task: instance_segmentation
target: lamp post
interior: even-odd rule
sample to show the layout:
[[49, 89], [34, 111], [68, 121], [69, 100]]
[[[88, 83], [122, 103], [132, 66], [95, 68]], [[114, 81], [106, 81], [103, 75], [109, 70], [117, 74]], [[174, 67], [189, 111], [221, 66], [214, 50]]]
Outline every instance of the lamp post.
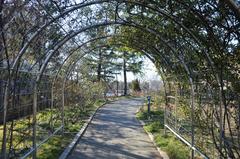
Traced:
[[119, 95], [119, 91], [118, 93], [119, 86], [118, 77], [116, 73], [116, 77], [117, 89], [116, 87], [117, 91], [117, 98]]
[[148, 113], [149, 115], [151, 110], [150, 109], [151, 100], [151, 96], [147, 96], [148, 104]]

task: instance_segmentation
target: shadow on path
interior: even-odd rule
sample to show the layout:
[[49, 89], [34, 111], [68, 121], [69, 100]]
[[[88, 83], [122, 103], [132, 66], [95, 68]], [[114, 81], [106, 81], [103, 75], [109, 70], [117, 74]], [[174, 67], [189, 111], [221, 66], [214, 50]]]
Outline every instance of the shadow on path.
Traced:
[[139, 98], [135, 98], [133, 99], [123, 99], [106, 105], [99, 110], [84, 135], [80, 140], [69, 157], [67, 159], [160, 159], [161, 157], [151, 141], [135, 117], [135, 113], [139, 107], [143, 104], [143, 99]]

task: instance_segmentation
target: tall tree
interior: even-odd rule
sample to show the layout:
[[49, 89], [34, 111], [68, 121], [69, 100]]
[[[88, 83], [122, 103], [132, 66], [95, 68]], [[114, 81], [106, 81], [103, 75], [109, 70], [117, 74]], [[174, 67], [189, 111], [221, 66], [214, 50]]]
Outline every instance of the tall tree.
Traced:
[[141, 57], [141, 54], [137, 53], [139, 52], [134, 52], [134, 50], [125, 48], [122, 48], [125, 50], [122, 52], [123, 66], [124, 83], [124, 96], [128, 95], [128, 85], [127, 76], [127, 72], [132, 72], [133, 74], [137, 74], [141, 73], [141, 72], [143, 65], [143, 61]]
[[127, 70], [126, 61], [127, 61], [126, 57], [127, 59], [126, 54], [128, 53], [124, 52], [123, 53], [123, 68], [124, 82], [124, 96], [128, 95], [127, 94], [127, 88], [128, 90], [127, 85]]

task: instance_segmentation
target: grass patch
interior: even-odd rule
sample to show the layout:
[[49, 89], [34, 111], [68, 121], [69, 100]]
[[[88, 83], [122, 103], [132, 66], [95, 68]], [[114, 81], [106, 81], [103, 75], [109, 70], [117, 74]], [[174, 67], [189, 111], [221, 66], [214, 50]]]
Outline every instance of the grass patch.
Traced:
[[160, 130], [164, 128], [162, 123], [159, 121], [155, 121], [151, 122], [145, 126], [144, 127], [145, 130], [152, 133], [156, 133], [160, 131]]
[[155, 141], [158, 147], [159, 147], [164, 151], [166, 151], [169, 156], [170, 159], [185, 159], [189, 158], [189, 155], [190, 149], [180, 141], [173, 136], [171, 135], [164, 135], [162, 130], [162, 132], [157, 134], [155, 137]]
[[174, 159], [184, 159], [189, 158], [189, 148], [186, 148], [188, 147], [182, 145], [182, 143], [181, 143], [175, 139], [171, 139], [166, 148], [166, 151], [169, 156], [169, 158]]
[[71, 141], [74, 136], [72, 135], [57, 135], [53, 137], [48, 141], [48, 142], [43, 145], [42, 146], [38, 151], [38, 159], [51, 159], [58, 158], [64, 150], [65, 148]]
[[147, 111], [143, 109], [141, 109], [141, 111], [136, 114], [137, 119], [145, 121], [146, 125], [145, 124], [144, 128], [147, 132], [151, 132], [154, 136], [155, 144], [156, 142], [157, 146], [167, 153], [170, 159], [186, 159], [190, 157], [189, 155], [190, 149], [173, 135], [174, 134], [169, 133], [166, 135], [164, 135], [164, 114], [163, 110], [154, 110], [149, 113], [147, 113]]
[[[37, 158], [42, 159], [47, 159], [58, 158], [63, 151], [68, 145], [72, 141], [76, 134], [81, 128], [84, 124], [86, 119], [90, 118], [89, 117], [97, 108], [105, 103], [105, 100], [96, 100], [96, 102], [88, 105], [85, 110], [81, 110], [77, 107], [72, 106], [70, 107], [66, 107], [64, 112], [65, 116], [65, 120], [64, 135], [61, 130], [47, 141], [47, 142], [40, 146], [37, 152]], [[9, 153], [9, 158], [19, 158], [25, 154], [29, 151], [32, 144], [32, 116], [28, 116], [30, 117], [25, 117], [14, 121], [13, 126], [14, 130], [12, 136], [12, 144], [14, 148], [12, 151], [15, 153]], [[45, 139], [50, 135], [61, 125], [61, 113], [57, 109], [53, 109], [52, 114], [49, 108], [37, 113], [37, 131], [36, 133], [37, 143], [39, 143]], [[7, 122], [7, 128], [10, 130], [11, 122]], [[54, 120], [52, 124], [50, 124], [51, 115]], [[2, 138], [2, 131], [0, 131], [0, 138]], [[11, 149], [10, 148], [9, 144], [7, 144], [7, 149]], [[3, 126], [1, 124], [0, 129], [3, 129]], [[7, 142], [10, 143], [9, 137]], [[1, 140], [0, 144], [2, 144]]]
[[[39, 159], [51, 159], [58, 158], [64, 150], [70, 143], [72, 141], [76, 134], [81, 128], [84, 125], [85, 121], [83, 120], [81, 120], [82, 118], [86, 118], [90, 116], [92, 112], [105, 103], [105, 101], [103, 100], [97, 100], [89, 109], [84, 112], [79, 113], [80, 117], [81, 116], [81, 119], [80, 120], [73, 122], [70, 122], [66, 123], [65, 128], [65, 132], [69, 132], [62, 135], [56, 135], [48, 140], [48, 142], [44, 143], [38, 150], [38, 155], [37, 155]], [[71, 115], [71, 112], [69, 112], [65, 114]]]

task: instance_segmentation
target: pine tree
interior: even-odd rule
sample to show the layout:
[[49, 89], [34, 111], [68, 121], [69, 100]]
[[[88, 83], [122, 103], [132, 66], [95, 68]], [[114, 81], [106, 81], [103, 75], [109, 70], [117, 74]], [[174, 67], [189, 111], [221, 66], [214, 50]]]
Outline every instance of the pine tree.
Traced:
[[[128, 88], [127, 79], [127, 72], [132, 72], [133, 74], [137, 74], [141, 73], [141, 70], [143, 66], [143, 60], [141, 58], [141, 54], [137, 53], [139, 52], [133, 52], [135, 51], [124, 48], [125, 50], [125, 52], [124, 50], [122, 54], [123, 62], [123, 67], [124, 83], [124, 96], [128, 95], [127, 92]], [[128, 50], [128, 52], [126, 51]]]
[[136, 92], [140, 92], [141, 91], [140, 84], [139, 80], [137, 79], [135, 80], [133, 80], [131, 84], [131, 89]]

